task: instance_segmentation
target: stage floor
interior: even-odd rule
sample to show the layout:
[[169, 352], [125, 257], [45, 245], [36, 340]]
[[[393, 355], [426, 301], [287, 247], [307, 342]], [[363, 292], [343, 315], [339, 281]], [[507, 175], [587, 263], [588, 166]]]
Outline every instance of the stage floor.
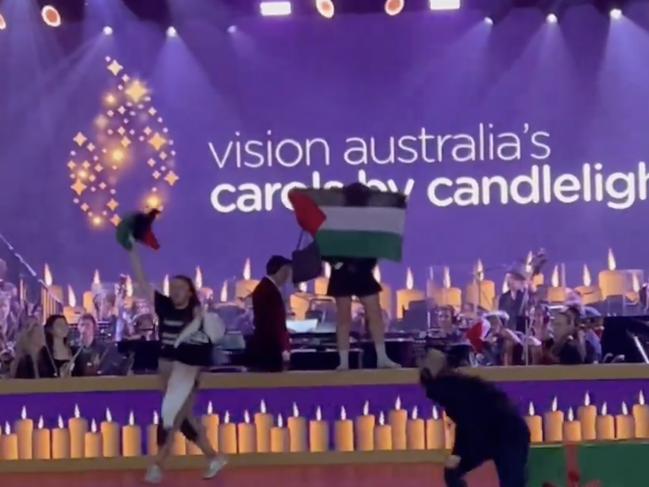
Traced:
[[[444, 487], [441, 466], [433, 464], [402, 464], [396, 465], [299, 466], [293, 467], [227, 468], [215, 479], [209, 482], [201, 480], [201, 471], [172, 471], [167, 474], [161, 486], [178, 487], [208, 486], [219, 487], [305, 487], [423, 487]], [[1, 474], [0, 481], [3, 487], [21, 487], [25, 486], [52, 487], [130, 487], [141, 486], [143, 472], [135, 471], [125, 472], [103, 472], [76, 474]], [[493, 469], [487, 465], [471, 473], [469, 480], [470, 487], [498, 487], [498, 483], [493, 475]]]

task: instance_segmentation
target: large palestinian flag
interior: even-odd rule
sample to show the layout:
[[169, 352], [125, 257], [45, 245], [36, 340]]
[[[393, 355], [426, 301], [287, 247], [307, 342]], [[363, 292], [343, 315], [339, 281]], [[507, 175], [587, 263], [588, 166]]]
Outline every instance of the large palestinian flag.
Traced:
[[289, 197], [294, 209], [298, 223], [302, 228], [313, 236], [319, 247], [321, 255], [325, 257], [351, 257], [385, 259], [396, 261], [400, 261], [402, 257], [402, 242], [405, 222], [406, 198], [403, 194], [376, 191], [365, 188], [361, 198], [350, 198], [344, 189], [297, 189], [290, 192]]

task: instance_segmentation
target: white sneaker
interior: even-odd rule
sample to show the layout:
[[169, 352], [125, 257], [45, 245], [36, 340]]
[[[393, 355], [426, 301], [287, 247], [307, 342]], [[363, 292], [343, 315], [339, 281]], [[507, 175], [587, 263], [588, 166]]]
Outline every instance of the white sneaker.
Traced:
[[380, 369], [397, 369], [401, 368], [401, 365], [389, 359], [385, 359], [387, 360], [381, 360], [377, 362], [377, 368]]
[[348, 365], [341, 364], [334, 370], [339, 371], [346, 371], [350, 370]]
[[210, 461], [207, 469], [202, 478], [206, 480], [213, 478], [226, 466], [228, 462], [225, 456], [218, 456]]
[[161, 483], [163, 476], [162, 469], [157, 465], [151, 465], [147, 470], [145, 477], [145, 482], [151, 484], [157, 484]]

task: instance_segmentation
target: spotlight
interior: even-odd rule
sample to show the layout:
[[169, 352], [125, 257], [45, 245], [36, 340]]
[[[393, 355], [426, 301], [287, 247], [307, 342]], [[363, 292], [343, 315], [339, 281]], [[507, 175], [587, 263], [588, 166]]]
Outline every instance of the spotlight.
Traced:
[[316, 0], [316, 8], [319, 14], [324, 17], [329, 19], [333, 17], [335, 12], [335, 8], [334, 4], [332, 0]]
[[430, 10], [456, 10], [460, 9], [461, 5], [461, 0], [429, 0], [429, 6]]
[[405, 5], [405, 0], [386, 0], [384, 8], [387, 14], [393, 16], [398, 15], [403, 9]]
[[618, 8], [614, 8], [610, 10], [610, 14], [609, 14], [611, 19], [618, 20], [622, 18], [623, 14], [622, 10]]
[[484, 19], [484, 23], [490, 26], [494, 24], [494, 20], [490, 17], [485, 17]]
[[546, 22], [550, 24], [555, 24], [558, 22], [558, 18], [556, 14], [552, 13], [549, 13], [546, 18]]
[[230, 34], [232, 34], [236, 33], [238, 29], [236, 25], [231, 25], [227, 28], [227, 32]]
[[45, 5], [41, 11], [41, 17], [45, 24], [51, 27], [59, 27], [62, 21], [61, 16], [59, 12], [56, 8], [51, 5]]
[[103, 27], [103, 34], [107, 36], [109, 36], [113, 34], [113, 28], [110, 26], [107, 26]]
[[292, 11], [292, 6], [290, 1], [264, 1], [259, 4], [260, 12], [262, 16], [286, 16], [291, 15]]
[[5, 30], [7, 27], [7, 22], [4, 17], [0, 13], [0, 30]]
[[169, 26], [166, 32], [167, 37], [172, 38], [174, 38], [178, 36], [177, 31], [174, 26]]

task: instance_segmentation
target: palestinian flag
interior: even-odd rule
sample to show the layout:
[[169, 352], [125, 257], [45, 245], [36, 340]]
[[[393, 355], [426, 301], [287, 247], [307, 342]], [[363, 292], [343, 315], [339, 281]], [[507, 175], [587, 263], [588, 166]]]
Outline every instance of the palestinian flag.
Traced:
[[294, 208], [298, 225], [313, 236], [318, 245], [321, 255], [325, 257], [349, 257], [386, 259], [399, 262], [402, 257], [402, 242], [405, 223], [406, 197], [402, 194], [376, 191], [361, 185], [354, 185], [343, 188], [329, 189], [297, 189], [290, 192], [289, 198]]

